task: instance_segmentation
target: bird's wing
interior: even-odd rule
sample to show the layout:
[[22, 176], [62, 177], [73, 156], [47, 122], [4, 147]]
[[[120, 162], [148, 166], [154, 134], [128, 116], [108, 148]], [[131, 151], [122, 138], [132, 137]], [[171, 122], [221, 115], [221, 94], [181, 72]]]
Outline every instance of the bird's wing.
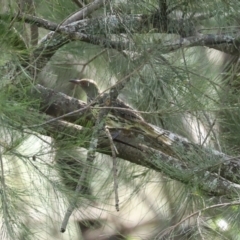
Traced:
[[117, 99], [115, 104], [112, 105], [118, 109], [113, 109], [112, 112], [117, 115], [119, 115], [124, 118], [126, 118], [132, 120], [136, 119], [144, 121], [144, 120], [140, 114], [136, 113], [136, 110], [135, 110], [130, 106], [121, 100], [119, 99]]

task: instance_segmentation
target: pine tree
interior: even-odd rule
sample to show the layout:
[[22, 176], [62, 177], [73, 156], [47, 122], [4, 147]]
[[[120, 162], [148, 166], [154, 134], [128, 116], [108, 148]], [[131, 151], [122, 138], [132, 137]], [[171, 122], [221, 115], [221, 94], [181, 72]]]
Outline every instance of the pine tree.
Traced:
[[[238, 29], [240, 4], [238, 0], [188, 1], [171, 0], [155, 1], [79, 1], [29, 1], [2, 1], [0, 12], [0, 80], [0, 116], [1, 215], [1, 239], [101, 239], [231, 239], [239, 237], [239, 163], [238, 150], [239, 134], [238, 63], [239, 53]], [[70, 79], [93, 79], [97, 90], [90, 93], [71, 84]], [[59, 231], [64, 226], [65, 234]]]

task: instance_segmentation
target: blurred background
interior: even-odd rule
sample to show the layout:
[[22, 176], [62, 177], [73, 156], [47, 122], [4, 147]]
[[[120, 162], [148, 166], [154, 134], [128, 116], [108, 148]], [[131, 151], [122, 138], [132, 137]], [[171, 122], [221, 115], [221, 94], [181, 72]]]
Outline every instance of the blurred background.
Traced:
[[[72, 39], [50, 53], [51, 57], [41, 58], [41, 52], [56, 40], [48, 29], [30, 24], [23, 18], [19, 21], [18, 16], [25, 14], [38, 17], [57, 24], [61, 24], [74, 13], [96, 1], [32, 0], [1, 0], [0, 19], [0, 80], [0, 103], [1, 207], [1, 239], [56, 239], [111, 240], [124, 239], [129, 240], [164, 239], [239, 239], [239, 206], [205, 208], [221, 203], [231, 203], [232, 199], [227, 196], [209, 196], [190, 183], [181, 183], [164, 174], [117, 158], [120, 208], [118, 213], [115, 208], [112, 167], [112, 157], [98, 153], [94, 162], [90, 183], [79, 197], [78, 206], [71, 217], [65, 233], [60, 233], [60, 226], [86, 161], [87, 149], [82, 146], [89, 141], [89, 136], [83, 134], [74, 144], [67, 138], [67, 132], [60, 132], [52, 137], [21, 126], [31, 121], [42, 121], [38, 112], [39, 102], [29, 98], [27, 90], [37, 84], [85, 101], [86, 96], [82, 89], [69, 83], [70, 78], [87, 78], [95, 80], [102, 92], [123, 78], [130, 70], [134, 71], [144, 61], [143, 67], [135, 72], [120, 94], [120, 98], [138, 111], [142, 111], [142, 115], [147, 122], [185, 137], [194, 143], [223, 152], [232, 156], [239, 156], [240, 129], [239, 118], [239, 51], [234, 52], [223, 43], [215, 42], [211, 44], [198, 42], [174, 49], [180, 39], [197, 38], [203, 35], [215, 36], [222, 35], [232, 37], [238, 36], [240, 3], [236, 0], [229, 1], [221, 0], [206, 1], [198, 0], [171, 0], [147, 1], [127, 0], [103, 2], [101, 6], [85, 17], [89, 22], [85, 26], [89, 42]], [[195, 155], [189, 157], [193, 163], [199, 163], [197, 171], [204, 171], [211, 159], [204, 159], [196, 151]], [[41, 69], [38, 58], [46, 61]], [[138, 17], [147, 21], [139, 24]], [[114, 47], [113, 42], [118, 43], [120, 47]]]

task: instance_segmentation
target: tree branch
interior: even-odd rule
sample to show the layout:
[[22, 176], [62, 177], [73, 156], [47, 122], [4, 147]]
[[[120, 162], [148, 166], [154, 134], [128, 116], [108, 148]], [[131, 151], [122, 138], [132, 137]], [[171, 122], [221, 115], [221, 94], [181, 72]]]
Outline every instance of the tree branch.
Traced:
[[[221, 152], [214, 150], [205, 148], [199, 145], [191, 143], [187, 139], [183, 138], [178, 135], [155, 126], [156, 130], [160, 132], [164, 137], [168, 138], [171, 143], [169, 146], [171, 152], [165, 150], [164, 146], [156, 144], [153, 149], [148, 146], [148, 141], [142, 136], [144, 133], [129, 129], [113, 128], [108, 130], [112, 133], [117, 132], [118, 136], [114, 139], [114, 143], [118, 149], [119, 157], [132, 162], [152, 169], [156, 171], [161, 171], [170, 177], [185, 183], [198, 183], [199, 187], [210, 194], [223, 195], [233, 191], [235, 192], [239, 189], [240, 179], [240, 159], [231, 157]], [[39, 84], [33, 91], [33, 96], [39, 98], [43, 106], [42, 110], [55, 117], [61, 113], [58, 109], [62, 109], [65, 114], [71, 110], [75, 110], [84, 106], [83, 102], [76, 99], [72, 99], [66, 95], [61, 93], [55, 93], [54, 91], [41, 87]], [[109, 146], [108, 140], [105, 136], [98, 146], [98, 151], [107, 147], [104, 153], [111, 154], [111, 150]], [[78, 118], [86, 116], [81, 113], [67, 118], [68, 121], [72, 122], [82, 120]], [[49, 125], [55, 129], [56, 123], [49, 123], [43, 127], [47, 130]], [[73, 130], [67, 133], [70, 136], [76, 136]], [[35, 91], [39, 90], [43, 93], [36, 96]], [[91, 114], [85, 117], [90, 120]], [[56, 111], [49, 111], [49, 109], [56, 109]], [[182, 170], [187, 174], [180, 174]], [[192, 160], [197, 157], [196, 161]]]
[[[122, 19], [114, 15], [100, 18], [79, 20], [68, 25], [63, 25], [76, 19], [81, 19], [85, 14], [89, 14], [101, 5], [102, 1], [95, 0], [94, 4], [77, 12], [75, 17], [70, 17], [61, 24], [60, 25], [37, 17], [21, 14], [11, 17], [16, 21], [22, 21], [42, 27], [53, 32], [50, 33], [43, 38], [33, 54], [36, 62], [36, 69], [40, 71], [59, 48], [71, 41], [75, 41], [77, 40], [121, 51], [131, 49], [130, 53], [133, 54], [132, 50], [133, 42], [124, 40], [126, 39], [120, 36], [118, 40], [111, 40], [111, 34], [118, 34], [127, 32], [124, 30], [126, 27], [128, 32], [135, 33], [157, 32], [161, 33], [161, 28], [153, 28], [154, 22], [155, 20], [150, 16], [138, 14], [139, 15], [129, 15]], [[223, 51], [230, 54], [238, 54], [239, 42], [238, 35], [236, 34], [232, 36], [228, 35], [215, 35], [207, 34], [187, 37], [172, 41], [162, 43], [160, 38], [158, 43], [154, 43], [154, 48], [159, 50], [160, 53], [165, 54], [175, 51], [181, 48], [187, 48], [199, 46], [204, 46]], [[178, 34], [183, 23], [173, 19], [171, 21], [175, 27], [169, 32]], [[0, 19], [9, 19], [10, 14], [0, 14]], [[105, 28], [106, 24], [108, 28], [109, 38], [103, 37], [105, 34]]]
[[63, 22], [63, 25], [67, 25], [73, 22], [84, 19], [85, 18], [92, 13], [101, 7], [101, 6], [106, 5], [109, 3], [109, 0], [94, 0], [94, 1], [85, 6], [81, 9], [75, 13], [73, 14], [69, 17]]
[[162, 48], [160, 44], [161, 49], [163, 54], [172, 52], [177, 50], [181, 48], [187, 48], [199, 46], [202, 46], [216, 49], [232, 55], [238, 55], [238, 53], [240, 45], [238, 34], [233, 34], [233, 36], [229, 35], [215, 34], [207, 34], [205, 35], [201, 34], [201, 35], [189, 37], [187, 38], [181, 38], [175, 41], [169, 41], [162, 44]]

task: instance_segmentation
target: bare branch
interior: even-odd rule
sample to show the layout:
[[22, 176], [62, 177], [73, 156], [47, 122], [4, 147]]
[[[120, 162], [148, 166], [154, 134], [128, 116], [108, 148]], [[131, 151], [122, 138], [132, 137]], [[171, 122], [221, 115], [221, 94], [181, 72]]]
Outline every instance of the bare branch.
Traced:
[[113, 176], [114, 185], [115, 201], [115, 206], [117, 211], [119, 211], [119, 205], [118, 188], [118, 178], [117, 171], [118, 173], [117, 165], [116, 154], [118, 154], [118, 152], [116, 146], [114, 144], [112, 137], [108, 128], [106, 127], [105, 126], [105, 131], [110, 143], [111, 150], [112, 154], [113, 168], [112, 166]]
[[73, 22], [84, 19], [85, 18], [92, 13], [98, 9], [105, 4], [106, 6], [109, 2], [109, 0], [94, 0], [94, 1], [85, 6], [80, 10], [73, 14], [64, 21], [62, 25], [67, 25]]
[[160, 239], [164, 238], [164, 236], [173, 230], [178, 226], [188, 220], [192, 217], [196, 215], [202, 214], [200, 213], [206, 211], [208, 211], [206, 210], [217, 208], [223, 207], [236, 206], [240, 205], [240, 202], [236, 201], [229, 203], [223, 203], [212, 205], [203, 209], [198, 210], [184, 218], [176, 224], [173, 226], [169, 227], [166, 229], [165, 229], [157, 235], [157, 238]]
[[[34, 52], [35, 60], [37, 62], [36, 69], [41, 70], [60, 47], [72, 41], [76, 41], [77, 40], [93, 44], [102, 46], [106, 48], [112, 48], [120, 51], [132, 49], [133, 43], [120, 38], [117, 42], [111, 39], [103, 38], [101, 34], [104, 34], [106, 24], [107, 24], [109, 33], [114, 34], [124, 33], [123, 24], [132, 33], [139, 33], [149, 31], [151, 31], [148, 17], [144, 15], [133, 15], [127, 16], [120, 21], [118, 17], [113, 15], [112, 16], [96, 19], [86, 19], [75, 22], [65, 26], [52, 23], [48, 21], [31, 16], [20, 14], [12, 18], [17, 21], [24, 21], [55, 32], [50, 33], [42, 40], [37, 48]], [[188, 48], [198, 46], [204, 46], [220, 50], [232, 54], [237, 54], [239, 46], [237, 34], [232, 35], [214, 35], [208, 34], [206, 35], [198, 35], [179, 39], [174, 41], [164, 42], [159, 41], [158, 45], [154, 44], [155, 51], [157, 46], [157, 48], [160, 53], [165, 54], [175, 51], [181, 48]], [[179, 29], [176, 28], [172, 33], [179, 33]], [[56, 32], [64, 35], [65, 36], [55, 35]], [[7, 16], [6, 14], [1, 16], [2, 19]], [[178, 24], [183, 25], [176, 21], [176, 27]], [[98, 35], [92, 35], [93, 31]], [[161, 32], [158, 28], [157, 32]]]
[[77, 6], [81, 8], [85, 6], [84, 5], [81, 1], [76, 0], [72, 0], [72, 2], [74, 2]]
[[[203, 46], [216, 49], [233, 55], [238, 54], [239, 43], [239, 39], [236, 34], [232, 36], [228, 35], [209, 34], [205, 35], [201, 34], [201, 35], [189, 37], [187, 38], [181, 38], [175, 41], [171, 41], [163, 43], [161, 50], [162, 50], [162, 53], [167, 53], [175, 51], [181, 48], [187, 48], [199, 46]], [[223, 44], [228, 45], [227, 48], [223, 48]]]

